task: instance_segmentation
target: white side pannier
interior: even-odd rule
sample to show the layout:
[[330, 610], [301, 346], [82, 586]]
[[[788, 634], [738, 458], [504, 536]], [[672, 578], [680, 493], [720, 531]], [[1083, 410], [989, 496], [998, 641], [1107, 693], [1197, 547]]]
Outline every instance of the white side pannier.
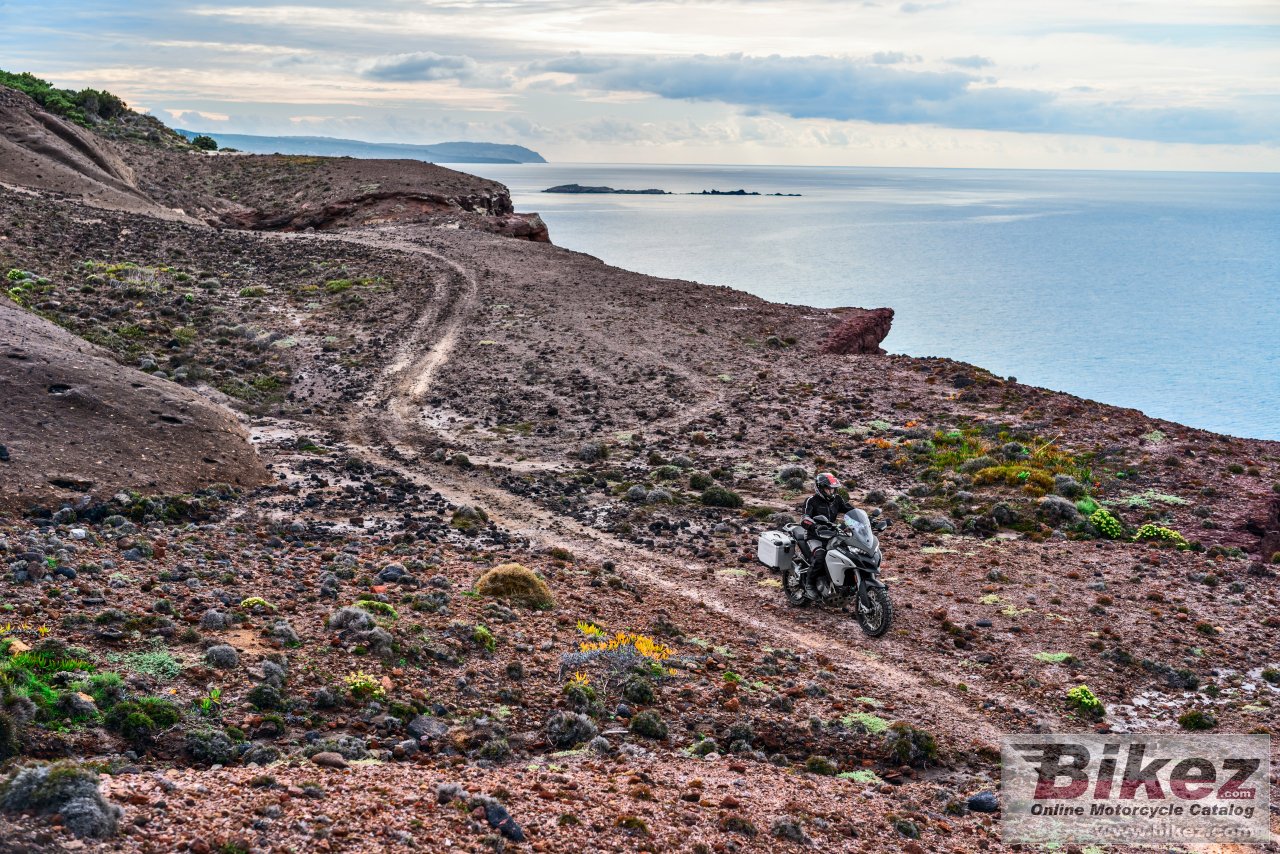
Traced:
[[766, 566], [785, 572], [791, 569], [793, 561], [794, 542], [790, 536], [780, 531], [766, 531], [760, 535], [758, 542], [758, 559]]

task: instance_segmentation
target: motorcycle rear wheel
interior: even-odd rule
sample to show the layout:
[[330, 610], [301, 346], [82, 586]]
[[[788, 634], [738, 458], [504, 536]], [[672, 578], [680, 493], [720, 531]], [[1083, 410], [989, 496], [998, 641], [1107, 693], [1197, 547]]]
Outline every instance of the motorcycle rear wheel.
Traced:
[[794, 566], [790, 569], [782, 572], [782, 588], [789, 604], [794, 607], [807, 607], [811, 600], [806, 596], [804, 591], [802, 574], [804, 570], [798, 566]]
[[887, 590], [883, 588], [871, 588], [867, 591], [868, 607], [865, 611], [859, 603], [857, 618], [860, 626], [864, 633], [871, 637], [881, 637], [890, 629], [893, 617], [893, 608]]

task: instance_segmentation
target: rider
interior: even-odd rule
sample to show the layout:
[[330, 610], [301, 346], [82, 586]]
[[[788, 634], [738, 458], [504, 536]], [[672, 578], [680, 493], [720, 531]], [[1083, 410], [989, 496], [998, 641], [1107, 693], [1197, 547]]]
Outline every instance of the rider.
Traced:
[[[805, 528], [814, 533], [815, 529], [814, 520], [824, 516], [830, 526], [836, 525], [843, 516], [854, 508], [838, 490], [841, 485], [834, 475], [828, 472], [817, 473], [815, 480], [815, 493], [806, 500], [803, 510]], [[810, 571], [805, 574], [804, 583], [804, 592], [810, 599], [817, 599], [816, 580], [824, 565], [825, 542], [815, 551]]]

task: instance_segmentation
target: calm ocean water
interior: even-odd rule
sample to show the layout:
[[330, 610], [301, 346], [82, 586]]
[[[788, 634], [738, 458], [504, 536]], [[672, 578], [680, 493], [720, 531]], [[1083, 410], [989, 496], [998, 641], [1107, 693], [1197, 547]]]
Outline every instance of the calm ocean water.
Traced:
[[[518, 210], [542, 212], [556, 244], [594, 255], [616, 266], [651, 274], [733, 286], [774, 301], [821, 306], [891, 306], [897, 315], [885, 349], [905, 354], [948, 356], [1030, 383], [1141, 410], [1151, 415], [1239, 436], [1280, 439], [1280, 174], [1070, 172], [1062, 171], [532, 164], [515, 166], [471, 165], [459, 167], [508, 184]], [[685, 192], [708, 189], [803, 193], [803, 198], [660, 196], [584, 196], [541, 194], [540, 190], [563, 182]]]

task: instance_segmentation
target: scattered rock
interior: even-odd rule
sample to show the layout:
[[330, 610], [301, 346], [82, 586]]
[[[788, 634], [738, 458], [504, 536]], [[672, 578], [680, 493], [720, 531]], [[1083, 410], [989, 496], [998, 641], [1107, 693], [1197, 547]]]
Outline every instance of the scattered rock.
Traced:
[[334, 769], [344, 769], [348, 767], [348, 762], [342, 755], [336, 752], [329, 752], [327, 751], [314, 754], [310, 757], [312, 762], [317, 765], [322, 767]]
[[994, 813], [999, 811], [1000, 806], [998, 797], [992, 791], [984, 791], [971, 796], [966, 802], [969, 810], [980, 813]]

